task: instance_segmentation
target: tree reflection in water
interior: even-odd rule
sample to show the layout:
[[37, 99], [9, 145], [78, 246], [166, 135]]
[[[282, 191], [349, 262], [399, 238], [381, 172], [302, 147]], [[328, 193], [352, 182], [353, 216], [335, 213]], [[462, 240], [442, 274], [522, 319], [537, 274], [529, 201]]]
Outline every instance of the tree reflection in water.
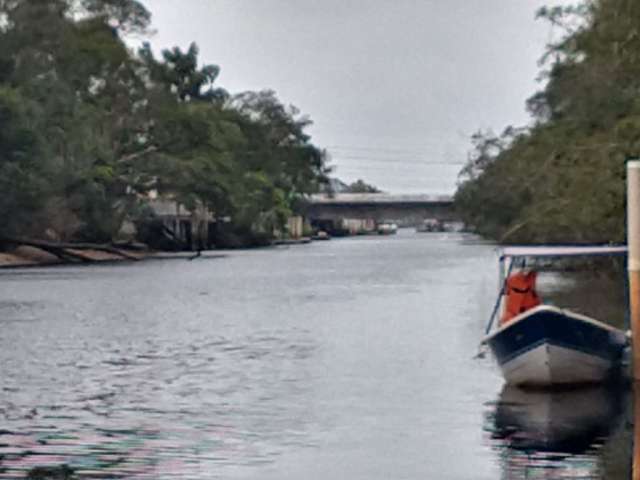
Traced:
[[[184, 478], [202, 473], [200, 467], [187, 455], [172, 454], [175, 447], [172, 440], [164, 438], [157, 430], [105, 430], [91, 435], [53, 432], [42, 430], [37, 430], [27, 433], [18, 433], [0, 430], [0, 445], [4, 444], [0, 458], [0, 479], [77, 480], [98, 478], [123, 479], [147, 479], [158, 478], [159, 472], [163, 474], [175, 474]], [[215, 446], [204, 441], [198, 447], [202, 450], [213, 450]]]

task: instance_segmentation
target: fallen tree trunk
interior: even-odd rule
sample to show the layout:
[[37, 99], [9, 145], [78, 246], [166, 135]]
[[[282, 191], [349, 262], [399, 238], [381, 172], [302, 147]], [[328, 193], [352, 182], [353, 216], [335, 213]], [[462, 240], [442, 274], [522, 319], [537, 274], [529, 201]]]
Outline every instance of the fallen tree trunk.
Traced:
[[24, 245], [39, 248], [52, 254], [64, 260], [70, 259], [87, 263], [95, 261], [89, 257], [69, 250], [96, 250], [111, 253], [130, 260], [140, 260], [140, 258], [123, 251], [110, 245], [89, 243], [68, 243], [52, 242], [32, 239], [8, 237], [0, 236], [0, 243], [19, 245]]

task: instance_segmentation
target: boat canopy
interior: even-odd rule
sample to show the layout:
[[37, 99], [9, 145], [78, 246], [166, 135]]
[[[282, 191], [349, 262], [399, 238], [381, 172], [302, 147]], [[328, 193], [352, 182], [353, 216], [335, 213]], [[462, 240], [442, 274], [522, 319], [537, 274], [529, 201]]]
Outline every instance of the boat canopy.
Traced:
[[501, 249], [501, 255], [499, 259], [523, 257], [544, 257], [548, 258], [563, 257], [592, 256], [607, 255], [626, 255], [628, 250], [626, 245], [584, 245], [576, 246], [546, 245], [540, 245], [538, 246], [508, 246]]

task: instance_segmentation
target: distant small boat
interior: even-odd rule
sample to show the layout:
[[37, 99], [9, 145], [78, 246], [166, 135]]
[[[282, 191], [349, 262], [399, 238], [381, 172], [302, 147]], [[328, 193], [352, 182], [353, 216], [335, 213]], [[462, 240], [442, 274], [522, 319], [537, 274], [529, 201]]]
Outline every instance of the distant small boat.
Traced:
[[330, 240], [331, 236], [325, 231], [321, 230], [311, 237], [312, 240], [319, 241], [323, 241]]
[[398, 226], [394, 223], [380, 223], [377, 228], [377, 230], [378, 234], [383, 235], [389, 235], [396, 234]]
[[[531, 274], [511, 273], [516, 259], [523, 266], [526, 258], [563, 258], [575, 256], [608, 255], [626, 255], [626, 247], [598, 247], [513, 247], [504, 249], [501, 258], [502, 290], [487, 329], [487, 335], [483, 341], [492, 351], [508, 384], [541, 387], [572, 384], [591, 384], [605, 381], [620, 368], [624, 349], [628, 343], [627, 335], [622, 331], [597, 320], [571, 311], [540, 303], [532, 285], [514, 285], [509, 290], [509, 281], [519, 275], [519, 279], [536, 278]], [[495, 318], [502, 312], [500, 325], [492, 329]]]
[[445, 232], [445, 226], [443, 222], [434, 218], [424, 219], [424, 221], [416, 227], [416, 232], [420, 233], [441, 232]]

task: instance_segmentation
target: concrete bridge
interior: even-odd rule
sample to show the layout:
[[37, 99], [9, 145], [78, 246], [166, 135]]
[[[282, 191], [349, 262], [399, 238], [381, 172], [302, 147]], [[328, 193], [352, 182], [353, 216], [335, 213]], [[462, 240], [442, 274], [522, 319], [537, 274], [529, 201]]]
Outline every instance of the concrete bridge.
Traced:
[[332, 222], [339, 222], [346, 219], [371, 220], [377, 223], [384, 222], [392, 222], [401, 227], [408, 227], [420, 225], [427, 218], [437, 219], [444, 222], [456, 222], [457, 218], [453, 209], [453, 197], [445, 195], [411, 194], [397, 195], [383, 193], [369, 194], [357, 194], [339, 193], [333, 195], [319, 194], [311, 197], [306, 213], [307, 218], [313, 223]]

